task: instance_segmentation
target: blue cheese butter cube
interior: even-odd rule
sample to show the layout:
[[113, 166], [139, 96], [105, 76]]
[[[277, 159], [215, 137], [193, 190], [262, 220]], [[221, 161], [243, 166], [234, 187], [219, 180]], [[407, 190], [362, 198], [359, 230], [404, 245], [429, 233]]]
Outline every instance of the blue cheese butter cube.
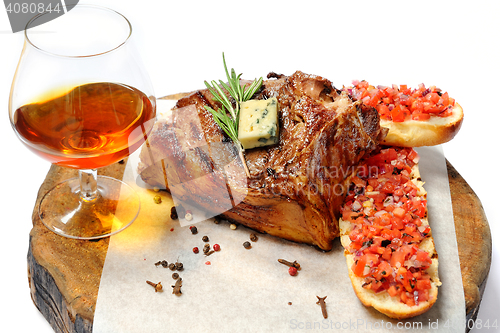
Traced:
[[278, 112], [278, 100], [274, 97], [266, 100], [249, 100], [240, 104], [240, 111], [238, 137], [244, 149], [248, 149], [276, 144], [279, 139]]

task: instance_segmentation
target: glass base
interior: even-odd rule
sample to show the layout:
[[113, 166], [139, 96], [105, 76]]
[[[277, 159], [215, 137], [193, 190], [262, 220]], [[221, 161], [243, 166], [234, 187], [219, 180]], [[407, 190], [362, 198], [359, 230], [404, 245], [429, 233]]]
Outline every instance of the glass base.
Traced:
[[117, 233], [128, 227], [137, 218], [140, 208], [140, 198], [134, 189], [120, 180], [104, 176], [97, 176], [98, 195], [92, 200], [84, 200], [80, 194], [80, 183], [79, 178], [72, 178], [60, 183], [45, 194], [40, 203], [38, 212], [42, 222], [47, 228], [62, 236], [77, 239], [97, 239], [107, 237]]

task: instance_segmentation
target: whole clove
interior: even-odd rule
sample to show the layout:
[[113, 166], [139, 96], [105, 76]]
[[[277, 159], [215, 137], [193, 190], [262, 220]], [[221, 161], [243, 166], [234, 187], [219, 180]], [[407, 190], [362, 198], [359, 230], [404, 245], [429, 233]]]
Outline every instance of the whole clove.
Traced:
[[289, 267], [293, 267], [297, 269], [298, 270], [300, 270], [301, 266], [300, 265], [297, 261], [290, 262], [286, 260], [282, 259], [278, 259], [278, 262], [285, 265]]
[[320, 298], [322, 297], [317, 296], [318, 300], [316, 303], [317, 304], [319, 304], [321, 306], [322, 314], [325, 320], [326, 319], [328, 318], [328, 314], [327, 313], [325, 300], [327, 297], [327, 296]]
[[155, 288], [155, 292], [162, 291], [163, 287], [162, 288], [161, 282], [157, 283], [152, 282], [150, 281], [146, 281], [146, 283], [154, 287]]
[[178, 278], [175, 284], [175, 285], [172, 286], [173, 289], [172, 294], [175, 294], [176, 296], [180, 296], [182, 293], [181, 289], [182, 285], [182, 278]]

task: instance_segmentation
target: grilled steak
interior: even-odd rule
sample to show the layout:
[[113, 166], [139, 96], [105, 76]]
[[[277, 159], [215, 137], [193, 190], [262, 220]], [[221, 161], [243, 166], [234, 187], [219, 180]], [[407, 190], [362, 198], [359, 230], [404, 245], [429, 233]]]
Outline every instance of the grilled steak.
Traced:
[[219, 107], [207, 90], [197, 91], [179, 100], [168, 119], [158, 121], [140, 155], [139, 172], [143, 181], [151, 185], [168, 188], [179, 199], [191, 203], [256, 230], [289, 240], [315, 245], [324, 250], [332, 249], [332, 240], [339, 235], [338, 219], [340, 207], [348, 188], [350, 176], [363, 156], [373, 150], [386, 133], [379, 125], [379, 118], [376, 110], [352, 101], [347, 94], [336, 89], [326, 78], [297, 72], [290, 76], [270, 74], [271, 79], [265, 81], [263, 87], [253, 98], [262, 99], [276, 97], [279, 104], [279, 144], [245, 151], [245, 158], [250, 174], [249, 179], [245, 174], [236, 149], [214, 121], [212, 116], [203, 106]]

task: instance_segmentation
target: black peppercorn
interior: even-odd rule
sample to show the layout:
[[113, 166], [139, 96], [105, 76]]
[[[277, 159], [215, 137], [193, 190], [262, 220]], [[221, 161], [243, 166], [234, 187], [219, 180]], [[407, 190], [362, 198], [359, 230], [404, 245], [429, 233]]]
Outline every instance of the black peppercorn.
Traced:
[[168, 266], [170, 270], [174, 271], [176, 269], [176, 265], [174, 263], [170, 263], [169, 266]]
[[162, 267], [167, 268], [168, 266], [168, 262], [165, 260], [161, 261], [161, 263]]
[[177, 220], [178, 218], [177, 210], [176, 209], [174, 205], [171, 209], [170, 218], [173, 220]]
[[193, 226], [191, 227], [190, 228], [192, 234], [197, 234], [198, 232], [197, 228], [196, 226]]
[[251, 248], [251, 246], [250, 242], [246, 241], [243, 243], [243, 246], [247, 249]]
[[204, 242], [208, 242], [209, 240], [208, 235], [207, 237], [206, 235], [202, 237], [202, 239]]
[[256, 242], [258, 239], [257, 235], [253, 233], [252, 233], [249, 238], [251, 238], [249, 239], [253, 242]]
[[177, 273], [173, 273], [172, 276], [173, 279], [176, 280], [179, 278], [179, 274]]
[[178, 271], [182, 271], [183, 269], [183, 264], [179, 262], [177, 262], [176, 264], [175, 262], [175, 267]]

